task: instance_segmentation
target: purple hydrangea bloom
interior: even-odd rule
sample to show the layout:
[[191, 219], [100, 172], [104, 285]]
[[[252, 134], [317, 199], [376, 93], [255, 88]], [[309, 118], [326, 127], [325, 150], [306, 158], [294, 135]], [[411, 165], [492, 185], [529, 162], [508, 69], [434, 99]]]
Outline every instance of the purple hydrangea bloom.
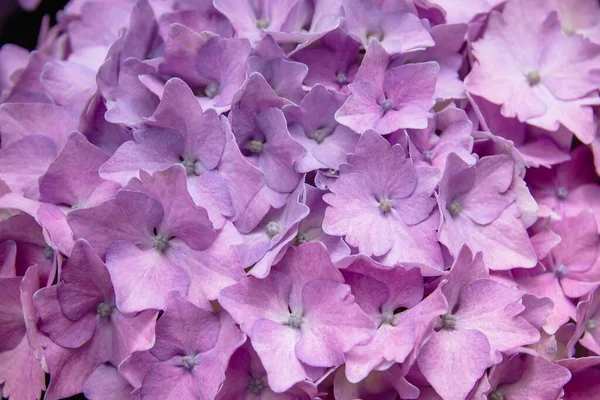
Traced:
[[346, 97], [339, 93], [327, 90], [324, 86], [316, 84], [298, 106], [294, 105], [287, 105], [282, 108], [288, 124], [288, 129], [292, 137], [306, 149], [306, 155], [296, 163], [296, 170], [303, 173], [318, 169], [339, 169], [340, 165], [346, 161], [346, 156], [353, 151], [358, 141], [359, 136], [349, 128], [340, 124], [335, 120], [334, 115], [344, 102]]
[[570, 347], [574, 347], [576, 341], [589, 350], [597, 354], [600, 354], [600, 289], [597, 287], [585, 300], [580, 302], [577, 307], [576, 317], [577, 323], [576, 330], [569, 344]]
[[407, 6], [408, 2], [396, 1], [362, 0], [343, 0], [345, 15], [344, 26], [350, 34], [360, 39], [366, 48], [372, 40], [379, 41], [388, 54], [405, 53], [434, 45], [434, 41], [419, 18], [413, 14], [411, 9]]
[[415, 163], [419, 164], [432, 165], [443, 171], [449, 154], [454, 153], [458, 155], [461, 159], [470, 165], [475, 164], [477, 158], [472, 154], [473, 143], [474, 141], [472, 135], [473, 129], [473, 125], [469, 120], [466, 114], [463, 110], [450, 106], [436, 113], [434, 118], [429, 121], [426, 129], [411, 129], [407, 130], [410, 141], [409, 143], [411, 156]]
[[[261, 400], [392, 400], [401, 399], [496, 400], [586, 400], [598, 397], [600, 374], [600, 184], [600, 63], [600, 4], [592, 0], [69, 0], [62, 11], [42, 19], [35, 51], [8, 44], [0, 47], [0, 324], [0, 397], [7, 400], [60, 399], [81, 394], [92, 400]], [[39, 0], [7, 0], [0, 21], [17, 5], [34, 10]]]
[[374, 129], [382, 134], [388, 134], [400, 129], [410, 128], [421, 129], [427, 127], [427, 120], [431, 115], [430, 110], [434, 104], [434, 94], [436, 82], [439, 71], [439, 64], [432, 62], [400, 65], [390, 67], [390, 57], [378, 41], [371, 41], [368, 46], [366, 54], [354, 80], [349, 86], [351, 94], [348, 99], [336, 114], [336, 120], [357, 132], [362, 133], [369, 129]]
[[201, 400], [214, 398], [225, 378], [225, 372], [231, 356], [245, 341], [245, 336], [233, 323], [229, 315], [222, 313], [216, 315], [205, 309], [198, 307], [186, 300], [184, 295], [178, 292], [172, 292], [169, 296], [168, 304], [165, 312], [156, 325], [156, 341], [150, 350], [140, 353], [136, 353], [122, 363], [120, 369], [135, 387], [139, 387], [139, 393], [142, 398], [159, 399], [175, 395], [183, 398]]
[[294, 164], [305, 155], [305, 149], [290, 136], [284, 114], [280, 109], [284, 103], [268, 84], [263, 76], [253, 72], [235, 97], [229, 117], [234, 135], [241, 150], [249, 161], [260, 168], [265, 174], [266, 183], [274, 192], [289, 193], [295, 188], [300, 180], [300, 174], [294, 170]]
[[220, 303], [240, 325], [242, 330], [247, 333], [269, 376], [269, 387], [277, 393], [286, 391], [299, 382], [322, 373], [324, 367], [338, 366], [344, 363], [344, 354], [357, 344], [363, 344], [371, 340], [375, 326], [354, 301], [349, 286], [344, 285], [342, 275], [331, 263], [326, 249], [320, 243], [306, 243], [295, 248], [291, 248], [265, 279], [250, 277], [222, 291], [219, 297]]
[[[533, 4], [520, 0], [509, 0], [501, 13], [492, 11], [484, 38], [473, 44], [473, 51], [477, 61], [466, 81], [468, 91], [502, 106], [502, 114], [507, 117], [516, 117], [521, 121], [552, 131], [556, 131], [561, 123], [586, 143], [592, 142], [594, 121], [590, 104], [598, 104], [598, 95], [594, 94], [600, 75], [594, 74], [600, 59], [600, 46], [591, 43], [579, 35], [568, 36], [564, 34], [556, 13], [551, 8], [548, 0], [536, 0]], [[521, 46], [512, 46], [518, 42]]]
[[181, 166], [175, 166], [165, 171], [156, 172], [152, 176], [142, 171], [141, 178], [132, 180], [126, 190], [119, 191], [116, 197], [96, 207], [72, 211], [67, 218], [76, 236], [89, 239], [91, 246], [106, 262], [115, 286], [116, 302], [120, 309], [126, 312], [137, 312], [148, 308], [163, 309], [166, 305], [167, 295], [172, 290], [186, 291], [190, 283], [189, 276], [185, 269], [187, 265], [179, 256], [195, 250], [200, 251], [209, 247], [215, 239], [215, 233], [205, 210], [195, 205], [186, 190], [185, 169]]
[[46, 390], [44, 371], [45, 365], [44, 357], [36, 324], [36, 313], [32, 298], [33, 294], [42, 284], [39, 269], [35, 266], [30, 267], [22, 278], [15, 275], [16, 247], [15, 242], [4, 242], [10, 246], [3, 246], [4, 260], [0, 254], [0, 289], [3, 293], [2, 298], [3, 313], [0, 319], [0, 381], [2, 385], [1, 396], [10, 399], [19, 399], [24, 398], [39, 399], [41, 390]]
[[359, 68], [358, 60], [359, 56], [360, 44], [351, 37], [343, 29], [339, 28], [329, 33], [321, 38], [318, 45], [308, 47], [298, 50], [294, 56], [297, 60], [308, 66], [308, 71], [304, 83], [309, 86], [320, 84], [329, 89], [338, 90], [343, 93], [348, 93], [347, 84], [353, 81]]
[[435, 321], [446, 308], [446, 303], [442, 296], [436, 294], [422, 301], [424, 291], [422, 277], [418, 269], [414, 268], [407, 271], [401, 267], [390, 268], [380, 265], [365, 257], [360, 257], [341, 272], [345, 280], [355, 294], [357, 303], [378, 327], [377, 331], [372, 341], [365, 345], [354, 347], [346, 356], [346, 376], [350, 382], [357, 383], [367, 378], [371, 371], [380, 371], [389, 369], [395, 362], [400, 363], [405, 361], [415, 348], [419, 348], [431, 333]]
[[284, 52], [277, 44], [271, 35], [267, 35], [256, 45], [252, 54], [248, 59], [247, 66], [247, 71], [249, 75], [256, 72], [262, 75], [277, 94], [281, 97], [297, 104], [301, 102], [305, 94], [302, 84], [307, 74], [308, 70], [307, 66], [302, 63], [287, 59]]
[[57, 399], [70, 396], [81, 392], [85, 381], [99, 365], [109, 362], [116, 366], [133, 352], [149, 349], [154, 341], [154, 328], [157, 312], [152, 310], [146, 310], [139, 313], [123, 314], [116, 306], [114, 289], [106, 266], [94, 253], [90, 245], [84, 240], [78, 240], [62, 272], [62, 280], [56, 285], [41, 289], [34, 295], [34, 301], [39, 317], [40, 330], [48, 336], [45, 353], [49, 370], [53, 377], [45, 397]]
[[439, 233], [440, 242], [448, 248], [452, 254], [457, 255], [464, 243], [475, 251], [483, 251], [484, 261], [489, 268], [495, 270], [504, 270], [512, 268], [533, 268], [538, 260], [528, 238], [527, 233], [520, 219], [522, 212], [517, 201], [517, 194], [511, 188], [513, 181], [513, 162], [509, 156], [501, 155], [484, 157], [471, 167], [452, 152], [448, 158], [440, 185], [439, 194], [440, 208], [443, 218]]
[[555, 222], [552, 226], [552, 232], [557, 235], [557, 242], [551, 248], [542, 262], [546, 268], [545, 273], [529, 276], [523, 276], [518, 282], [520, 287], [535, 295], [548, 297], [554, 301], [554, 308], [543, 328], [549, 333], [555, 333], [561, 325], [576, 317], [576, 306], [567, 298], [576, 298], [584, 296], [594, 289], [600, 281], [600, 266], [597, 262], [600, 242], [596, 221], [589, 212], [583, 212], [577, 216], [568, 218]]
[[247, 398], [259, 400], [294, 400], [298, 399], [305, 400], [314, 398], [317, 393], [317, 389], [314, 384], [307, 382], [300, 382], [285, 393], [275, 393], [269, 387], [267, 374], [256, 352], [252, 347], [248, 341], [243, 346], [238, 349], [233, 355], [226, 373], [226, 379], [220, 391], [215, 399], [220, 400], [235, 398]]
[[166, 84], [162, 101], [152, 117], [138, 130], [134, 132], [134, 140], [124, 143], [116, 152], [100, 169], [101, 176], [124, 185], [132, 178], [137, 177], [140, 168], [151, 173], [165, 169], [177, 164], [185, 166], [187, 187], [196, 204], [206, 209], [215, 227], [221, 228], [228, 217], [234, 220], [245, 211], [253, 197], [261, 187], [263, 178], [261, 173], [245, 161], [235, 143], [227, 120], [212, 110], [203, 112], [187, 85], [179, 79], [173, 78]]
[[501, 363], [491, 368], [489, 374], [482, 379], [476, 391], [476, 395], [486, 395], [491, 398], [500, 396], [518, 399], [541, 398], [558, 398], [563, 386], [571, 379], [571, 374], [567, 368], [556, 364], [541, 357], [517, 354], [509, 357]]
[[[436, 391], [446, 398], [453, 399], [465, 398], [486, 369], [502, 360], [500, 352], [538, 341], [540, 336], [536, 328], [519, 315], [526, 308], [518, 302], [525, 293], [490, 279], [480, 253], [476, 254], [474, 258], [467, 246], [462, 248], [446, 280], [437, 290], [441, 290], [448, 302], [447, 310], [439, 318], [436, 331], [423, 346], [418, 357], [418, 367]], [[451, 362], [455, 368], [448, 369], [444, 366]]]
[[429, 166], [414, 166], [412, 161], [399, 144], [392, 146], [381, 136], [373, 131], [368, 131], [361, 136], [354, 154], [348, 156], [348, 164], [341, 167], [340, 178], [330, 186], [331, 193], [324, 196], [324, 201], [329, 204], [323, 223], [323, 229], [328, 235], [344, 236], [347, 243], [359, 250], [363, 254], [381, 257], [384, 263], [394, 265], [400, 262], [418, 264], [422, 265], [426, 268], [440, 269], [442, 262], [440, 249], [436, 239], [436, 230], [439, 224], [438, 215], [435, 209], [436, 202], [432, 195], [439, 178], [439, 170]]
[[223, 38], [218, 35], [207, 32], [200, 34], [194, 32], [182, 25], [176, 24], [170, 26], [169, 33], [165, 48], [164, 62], [159, 65], [159, 74], [164, 75], [178, 77], [185, 81], [192, 89], [203, 109], [215, 108], [220, 109], [228, 109], [235, 94], [246, 78], [246, 72], [244, 67], [251, 50], [250, 44], [247, 40], [235, 38]]
[[286, 22], [299, 2], [298, 0], [263, 0], [259, 1], [245, 0], [215, 0], [214, 3], [216, 8], [228, 18], [235, 30], [236, 36], [249, 39], [256, 42], [263, 36], [265, 30], [274, 31], [283, 31]]

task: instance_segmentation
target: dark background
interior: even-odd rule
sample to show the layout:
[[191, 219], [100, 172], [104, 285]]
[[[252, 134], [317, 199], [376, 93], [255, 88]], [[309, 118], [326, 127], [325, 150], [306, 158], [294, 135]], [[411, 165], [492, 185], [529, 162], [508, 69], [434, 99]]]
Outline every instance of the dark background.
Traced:
[[0, 46], [6, 43], [12, 43], [33, 51], [36, 45], [42, 17], [47, 14], [52, 17], [52, 24], [55, 24], [55, 13], [66, 6], [67, 0], [43, 0], [37, 10], [30, 12], [21, 9], [18, 5], [17, 0], [0, 0]]

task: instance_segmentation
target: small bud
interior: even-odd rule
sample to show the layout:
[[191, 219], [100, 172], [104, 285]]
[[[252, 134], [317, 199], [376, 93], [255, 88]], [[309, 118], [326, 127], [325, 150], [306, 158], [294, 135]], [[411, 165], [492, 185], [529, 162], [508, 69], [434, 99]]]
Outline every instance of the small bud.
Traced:
[[281, 232], [281, 229], [278, 223], [274, 221], [270, 221], [267, 225], [266, 227], [266, 231], [269, 237], [271, 237], [271, 238], [277, 235]]
[[194, 175], [195, 171], [195, 166], [196, 160], [184, 159], [180, 157], [182, 160], [180, 163], [185, 167], [186, 172], [188, 176], [190, 175]]
[[563, 33], [567, 36], [571, 36], [575, 34], [576, 32], [576, 27], [573, 26], [573, 25], [566, 23], [562, 25], [562, 27]]
[[386, 214], [390, 212], [391, 211], [393, 207], [393, 203], [392, 200], [386, 198], [382, 198], [379, 202], [379, 208], [381, 209], [382, 213]]
[[568, 268], [563, 264], [559, 264], [555, 269], [555, 274], [557, 277], [561, 277], [565, 276], [568, 271]]
[[320, 129], [317, 129], [312, 135], [312, 139], [314, 139], [318, 144], [322, 143], [327, 136], [327, 134], [324, 130]]
[[539, 72], [534, 70], [535, 71], [530, 71], [527, 75], [527, 80], [530, 86], [532, 86], [532, 87], [540, 83], [541, 79]]
[[49, 247], [45, 247], [43, 251], [44, 257], [46, 260], [50, 260], [53, 258], [54, 254], [54, 250], [51, 247], [47, 246]]
[[433, 152], [431, 151], [425, 151], [423, 154], [423, 158], [429, 163], [431, 163], [433, 159]]
[[561, 186], [559, 187], [558, 187], [556, 191], [556, 195], [559, 199], [563, 200], [566, 199], [569, 193], [567, 188]]
[[156, 235], [153, 241], [153, 245], [156, 250], [160, 252], [162, 252], [167, 248], [168, 242], [168, 238], [161, 234], [157, 234], [159, 235]]
[[258, 140], [251, 140], [248, 145], [248, 149], [253, 153], [258, 154], [262, 153], [264, 144], [262, 141]]
[[595, 330], [598, 326], [597, 322], [595, 320], [589, 319], [591, 320], [586, 321], [585, 326], [586, 331], [590, 332]]
[[265, 388], [265, 386], [261, 379], [258, 379], [251, 376], [250, 379], [249, 384], [249, 388], [253, 393], [257, 393], [261, 391], [261, 390]]
[[192, 370], [197, 364], [197, 362], [193, 356], [184, 356], [181, 361], [181, 366], [184, 368], [188, 370]]
[[388, 111], [389, 111], [393, 108], [393, 104], [392, 100], [386, 98], [386, 99], [382, 101], [381, 106], [382, 109], [387, 112]]
[[487, 396], [488, 400], [504, 400], [504, 397], [501, 392], [500, 392], [496, 390], [492, 392]]
[[455, 329], [456, 327], [456, 318], [454, 314], [448, 313], [441, 316], [442, 326], [442, 328], [449, 329]]
[[268, 28], [270, 24], [268, 20], [260, 18], [262, 19], [256, 19], [256, 27], [260, 29], [266, 29]]
[[343, 73], [341, 72], [337, 74], [335, 80], [338, 84], [342, 85], [347, 83], [347, 76]]
[[114, 308], [112, 305], [106, 302], [102, 302], [98, 305], [97, 309], [97, 313], [101, 318], [105, 318], [110, 316], [111, 315]]
[[292, 243], [296, 246], [310, 241], [306, 233], [301, 233], [299, 232]]
[[383, 39], [383, 34], [379, 32], [372, 32], [367, 35], [367, 44], [371, 42], [371, 40], [376, 40], [381, 42]]
[[211, 98], [211, 99], [217, 97], [220, 93], [220, 84], [217, 82], [212, 82], [208, 84], [204, 90], [206, 97]]
[[390, 312], [386, 312], [381, 314], [381, 319], [383, 323], [393, 324], [394, 318], [394, 313]]
[[303, 321], [301, 316], [300, 316], [296, 314], [290, 314], [288, 318], [288, 320], [287, 325], [288, 325], [294, 328], [299, 329], [301, 326]]
[[451, 215], [453, 217], [457, 217], [460, 213], [462, 209], [460, 205], [457, 201], [452, 201], [452, 202], [448, 204], [446, 208]]

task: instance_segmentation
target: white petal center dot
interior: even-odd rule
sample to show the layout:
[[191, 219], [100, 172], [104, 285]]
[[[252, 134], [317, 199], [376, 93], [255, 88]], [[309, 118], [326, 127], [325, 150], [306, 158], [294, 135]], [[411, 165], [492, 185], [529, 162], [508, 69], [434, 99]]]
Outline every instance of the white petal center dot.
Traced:
[[165, 250], [168, 244], [168, 239], [165, 235], [159, 234], [157, 235], [156, 235], [153, 241], [153, 245], [156, 250], [161, 252]]
[[389, 111], [393, 108], [393, 104], [392, 100], [386, 98], [386, 99], [381, 102], [381, 108], [385, 111]]
[[452, 201], [452, 202], [448, 204], [446, 208], [451, 215], [453, 217], [457, 217], [460, 213], [462, 210], [462, 208], [460, 204], [456, 201]]
[[319, 144], [323, 142], [327, 135], [327, 134], [324, 130], [320, 129], [317, 129], [312, 135], [312, 139], [314, 139]]
[[563, 200], [567, 198], [569, 191], [568, 193], [568, 189], [562, 186], [560, 187], [558, 187], [556, 191], [556, 195], [559, 199]]
[[110, 304], [106, 302], [102, 302], [98, 305], [97, 309], [97, 313], [101, 318], [105, 318], [110, 316], [112, 312], [114, 307]]
[[213, 98], [217, 97], [220, 93], [220, 84], [217, 82], [210, 82], [206, 87], [204, 91], [207, 98]]
[[248, 145], [248, 149], [253, 153], [258, 154], [262, 153], [264, 144], [262, 141], [258, 140], [251, 140]]
[[488, 400], [504, 400], [504, 397], [501, 392], [497, 391], [493, 391], [487, 396]]
[[302, 316], [301, 316], [297, 314], [290, 314], [288, 318], [287, 326], [288, 325], [297, 329], [301, 327], [303, 321]]
[[445, 329], [455, 329], [456, 327], [456, 318], [454, 314], [448, 313], [441, 316], [442, 326]]
[[568, 267], [563, 264], [559, 264], [556, 268], [555, 270], [555, 274], [559, 277], [565, 276], [568, 271]]
[[538, 71], [532, 70], [534, 71], [530, 71], [527, 75], [527, 80], [530, 86], [534, 86], [538, 84], [541, 80], [541, 77]]
[[346, 74], [345, 74], [341, 72], [336, 75], [335, 81], [340, 84], [344, 84], [348, 82]]
[[274, 221], [270, 221], [267, 225], [266, 227], [266, 231], [269, 236], [272, 237], [276, 236], [277, 235], [281, 232], [281, 229], [278, 223]]
[[257, 20], [256, 21], [256, 27], [260, 29], [266, 29], [268, 28], [270, 24], [268, 20], [262, 18]]
[[393, 201], [387, 198], [382, 198], [379, 202], [379, 207], [384, 214], [388, 213], [392, 210], [393, 206]]
[[188, 370], [192, 370], [197, 364], [197, 360], [196, 362], [195, 357], [191, 356], [187, 355], [189, 356], [184, 356], [181, 361], [181, 366], [186, 369]]

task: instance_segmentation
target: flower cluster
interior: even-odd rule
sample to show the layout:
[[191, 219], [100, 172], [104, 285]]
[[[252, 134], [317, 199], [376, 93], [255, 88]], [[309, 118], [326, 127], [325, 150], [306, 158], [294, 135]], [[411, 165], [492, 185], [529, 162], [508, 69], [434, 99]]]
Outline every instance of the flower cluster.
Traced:
[[[59, 399], [82, 393], [90, 400], [266, 400], [441, 399], [542, 400], [598, 398], [600, 384], [600, 4], [590, 0], [71, 0], [52, 26], [45, 20], [34, 52], [9, 44], [0, 49], [0, 396], [14, 400]], [[37, 0], [22, 1], [24, 8], [36, 8]]]

